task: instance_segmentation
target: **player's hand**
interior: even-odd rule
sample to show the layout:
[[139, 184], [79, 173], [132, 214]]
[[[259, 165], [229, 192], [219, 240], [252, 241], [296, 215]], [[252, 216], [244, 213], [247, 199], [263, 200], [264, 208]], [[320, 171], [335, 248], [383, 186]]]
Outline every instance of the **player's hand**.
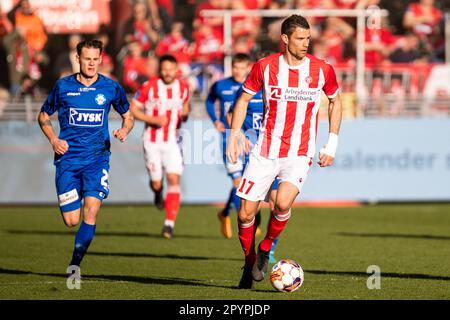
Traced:
[[232, 130], [231, 129], [230, 134], [228, 139], [227, 148], [227, 157], [230, 163], [233, 164], [237, 163], [237, 161], [240, 155], [242, 155], [245, 151], [246, 139], [242, 132], [238, 131], [237, 132]]
[[113, 133], [114, 137], [118, 139], [118, 140], [122, 142], [126, 141], [128, 133], [126, 129], [122, 128], [121, 128], [113, 131]]
[[219, 120], [216, 120], [214, 123], [215, 127], [218, 131], [222, 133], [226, 131], [224, 123]]
[[67, 141], [59, 139], [60, 138], [55, 138], [53, 139], [52, 139], [50, 143], [51, 143], [53, 149], [56, 154], [61, 155], [65, 154], [68, 151], [69, 147]]
[[226, 153], [228, 160], [231, 164], [235, 164], [237, 161], [239, 155], [238, 150], [238, 146], [237, 137], [232, 133], [230, 133], [230, 135], [228, 139]]
[[319, 153], [319, 159], [318, 163], [320, 167], [327, 167], [332, 165], [334, 160], [334, 157], [331, 156], [326, 154], [324, 151], [324, 149], [321, 149]]

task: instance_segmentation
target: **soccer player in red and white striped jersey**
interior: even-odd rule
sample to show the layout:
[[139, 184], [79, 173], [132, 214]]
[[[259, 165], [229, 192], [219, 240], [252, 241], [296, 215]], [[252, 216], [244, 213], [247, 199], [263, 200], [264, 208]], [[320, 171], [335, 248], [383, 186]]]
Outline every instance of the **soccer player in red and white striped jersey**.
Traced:
[[[243, 86], [244, 91], [236, 103], [232, 119], [231, 130], [227, 147], [227, 155], [231, 163], [236, 163], [241, 150], [243, 136], [240, 130], [245, 117], [248, 104], [255, 93], [262, 89], [265, 105], [265, 115], [258, 140], [252, 152], [237, 193], [241, 198], [241, 205], [239, 213], [239, 238], [245, 254], [245, 263], [243, 275], [239, 284], [239, 288], [252, 288], [253, 280], [261, 281], [267, 273], [269, 254], [272, 243], [284, 228], [290, 216], [292, 204], [299, 193], [305, 181], [314, 156], [318, 121], [318, 114], [322, 90], [329, 98], [329, 139], [327, 145], [319, 153], [319, 165], [324, 168], [333, 164], [341, 121], [341, 105], [339, 89], [333, 67], [326, 62], [307, 53], [310, 41], [310, 27], [304, 16], [292, 15], [283, 22], [281, 29], [281, 38], [285, 46], [285, 52], [271, 55], [258, 61], [254, 66]], [[254, 218], [259, 206], [260, 201], [265, 199], [272, 183], [277, 175], [280, 180], [278, 192], [266, 235], [259, 245], [257, 254], [254, 245]]]
[[[176, 77], [178, 70], [177, 60], [172, 55], [163, 55], [159, 61], [159, 76], [151, 79], [144, 83], [136, 93], [131, 106], [131, 110], [135, 118], [145, 122], [145, 127], [143, 135], [144, 155], [148, 172], [150, 176], [150, 186], [155, 195], [155, 204], [159, 209], [166, 208], [166, 219], [163, 226], [162, 235], [167, 238], [172, 238], [175, 221], [180, 207], [180, 180], [183, 168], [182, 154], [177, 142], [177, 131], [181, 121], [186, 121], [189, 113], [189, 86]], [[162, 185], [164, 170], [167, 178], [168, 186], [165, 202], [162, 196], [163, 183]]]

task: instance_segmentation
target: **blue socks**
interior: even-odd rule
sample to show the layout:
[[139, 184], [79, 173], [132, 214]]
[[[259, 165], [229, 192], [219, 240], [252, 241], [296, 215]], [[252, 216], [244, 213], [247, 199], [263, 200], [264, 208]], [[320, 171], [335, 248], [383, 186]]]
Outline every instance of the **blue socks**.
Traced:
[[232, 195], [232, 199], [234, 206], [236, 210], [236, 212], [239, 212], [240, 208], [240, 202], [241, 198], [236, 195], [237, 190], [238, 189], [233, 187], [231, 191]]
[[275, 249], [275, 248], [278, 242], [279, 238], [278, 237], [274, 239], [271, 247], [270, 252], [273, 256]]
[[224, 209], [222, 213], [224, 217], [229, 216], [231, 208], [231, 205], [233, 201], [233, 196], [235, 193], [234, 194], [232, 189], [231, 191], [228, 198]]
[[93, 238], [95, 233], [96, 225], [91, 225], [87, 224], [83, 221], [76, 235], [75, 240], [75, 245], [72, 258], [70, 265], [74, 265], [79, 266]]

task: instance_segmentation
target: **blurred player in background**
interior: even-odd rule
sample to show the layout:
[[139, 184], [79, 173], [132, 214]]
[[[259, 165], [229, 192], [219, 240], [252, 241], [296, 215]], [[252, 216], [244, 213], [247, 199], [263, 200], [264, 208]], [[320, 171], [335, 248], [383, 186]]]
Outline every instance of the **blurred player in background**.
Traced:
[[[265, 115], [258, 140], [251, 154], [237, 193], [242, 200], [239, 215], [239, 237], [245, 256], [244, 270], [239, 284], [239, 288], [252, 288], [254, 281], [261, 281], [267, 273], [270, 249], [274, 240], [278, 237], [285, 226], [291, 214], [291, 207], [306, 180], [315, 152], [315, 142], [317, 130], [317, 120], [322, 90], [329, 97], [329, 138], [325, 147], [320, 150], [318, 164], [322, 167], [331, 166], [335, 157], [341, 120], [341, 105], [339, 91], [335, 73], [331, 65], [307, 53], [311, 37], [309, 24], [303, 16], [292, 15], [281, 24], [281, 39], [285, 46], [284, 52], [271, 55], [257, 62], [243, 85], [244, 91], [236, 103], [232, 118], [231, 130], [227, 147], [227, 156], [231, 163], [236, 163], [242, 151], [245, 139], [240, 130], [245, 119], [249, 102], [258, 91], [264, 89]], [[260, 201], [264, 200], [274, 180], [278, 176], [280, 182], [267, 232], [264, 239], [259, 244], [257, 254], [255, 250], [254, 223]]]
[[[79, 266], [95, 234], [97, 216], [103, 200], [108, 196], [110, 188], [108, 178], [109, 174], [110, 142], [108, 123], [108, 116], [111, 106], [123, 117], [122, 128], [113, 131], [114, 136], [122, 142], [125, 141], [134, 124], [124, 89], [116, 82], [98, 73], [98, 69], [101, 62], [102, 43], [96, 40], [80, 42], [77, 46], [77, 60], [80, 66], [80, 72], [63, 78], [57, 81], [41, 109], [38, 119], [39, 124], [44, 134], [48, 139], [55, 153], [56, 187], [60, 208], [64, 222], [69, 227], [75, 227], [80, 221], [82, 200], [84, 200], [83, 207], [83, 220], [75, 238], [75, 245], [70, 266]], [[54, 133], [50, 119], [51, 115], [57, 111], [60, 129], [59, 137]]]
[[[159, 58], [159, 77], [155, 77], [144, 83], [136, 93], [131, 105], [131, 110], [135, 118], [145, 123], [145, 129], [143, 135], [144, 155], [147, 169], [150, 176], [150, 187], [155, 195], [155, 205], [160, 209], [166, 208], [166, 217], [162, 231], [162, 235], [169, 239], [173, 237], [174, 226], [180, 205], [180, 180], [183, 169], [183, 163], [181, 151], [177, 141], [177, 131], [181, 121], [186, 121], [189, 113], [189, 92], [188, 85], [178, 79], [178, 64], [176, 58], [170, 55], [165, 55]], [[165, 171], [168, 187], [165, 202], [163, 198], [163, 175]]]
[[[243, 166], [241, 159], [232, 165], [226, 158], [226, 131], [229, 127], [227, 120], [227, 115], [230, 108], [235, 102], [236, 98], [236, 94], [241, 87], [251, 69], [252, 60], [250, 56], [241, 53], [235, 55], [232, 60], [232, 76], [218, 81], [213, 84], [209, 92], [206, 102], [206, 109], [209, 116], [214, 124], [216, 129], [222, 134], [223, 159], [228, 175], [232, 180], [232, 187], [224, 209], [218, 213], [218, 217], [221, 223], [221, 231], [224, 237], [228, 239], [232, 237], [231, 221], [229, 216], [232, 204], [238, 212], [240, 204], [240, 198], [235, 195], [240, 182]], [[215, 106], [217, 99], [220, 102], [219, 117], [217, 117]], [[257, 229], [256, 233], [260, 233], [259, 229], [260, 219], [260, 215], [258, 212], [256, 225]]]

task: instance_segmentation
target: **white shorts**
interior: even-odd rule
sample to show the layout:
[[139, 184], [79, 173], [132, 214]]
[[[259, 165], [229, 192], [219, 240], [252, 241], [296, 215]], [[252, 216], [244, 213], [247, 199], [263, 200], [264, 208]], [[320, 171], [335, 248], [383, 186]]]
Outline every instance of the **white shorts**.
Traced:
[[159, 181], [163, 179], [163, 174], [164, 170], [167, 174], [176, 174], [181, 175], [183, 171], [183, 161], [179, 145], [176, 143], [152, 143], [144, 140], [144, 156], [146, 167], [152, 181]]
[[280, 183], [285, 182], [289, 182], [298, 188], [300, 193], [302, 188], [307, 178], [308, 172], [312, 162], [312, 158], [303, 156], [274, 159], [268, 159], [252, 152], [236, 194], [241, 198], [252, 201], [261, 201], [267, 199], [267, 195], [275, 178], [278, 176]]
[[226, 161], [225, 165], [228, 176], [230, 176], [233, 180], [242, 176], [242, 172], [244, 168], [242, 158], [241, 160], [240, 156], [235, 164], [232, 164], [226, 157]]

